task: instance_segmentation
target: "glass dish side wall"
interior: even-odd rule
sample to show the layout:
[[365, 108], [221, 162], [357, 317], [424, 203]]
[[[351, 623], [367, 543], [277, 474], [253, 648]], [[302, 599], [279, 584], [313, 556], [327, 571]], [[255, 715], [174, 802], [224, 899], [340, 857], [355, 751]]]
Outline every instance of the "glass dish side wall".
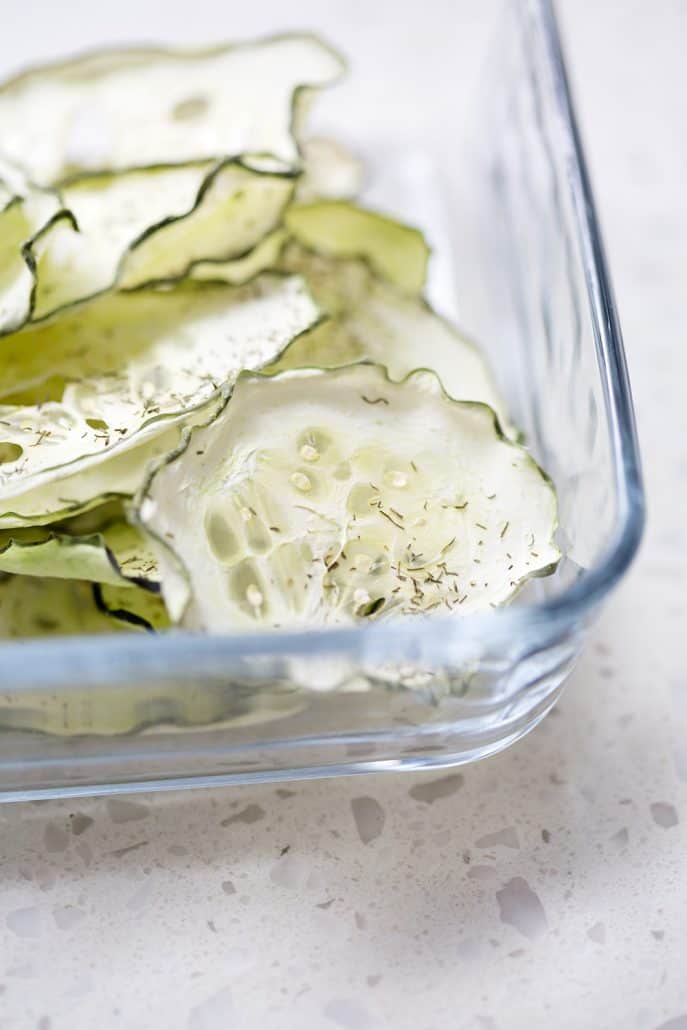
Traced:
[[570, 128], [562, 118], [551, 67], [545, 52], [547, 39], [536, 13], [542, 5], [532, 2], [510, 12], [509, 24], [504, 29], [511, 42], [492, 56], [492, 73], [486, 77], [488, 92], [479, 106], [468, 153], [476, 163], [463, 187], [461, 210], [471, 230], [469, 245], [462, 248], [458, 284], [465, 324], [489, 351], [493, 366], [527, 444], [555, 482], [559, 501], [559, 539], [565, 558], [555, 576], [536, 583], [538, 596], [557, 596], [600, 558], [611, 542], [619, 517], [613, 449], [596, 345], [597, 327], [591, 305], [571, 172], [576, 156], [570, 152]]
[[335, 632], [241, 638], [109, 638], [9, 645], [0, 650], [0, 797], [19, 798], [368, 771], [372, 769], [445, 765], [469, 761], [502, 748], [532, 727], [550, 708], [581, 647], [600, 600], [629, 562], [642, 526], [630, 404], [622, 363], [622, 345], [613, 319], [600, 319], [598, 278], [607, 283], [593, 222], [579, 195], [580, 170], [557, 70], [548, 3], [512, 3], [476, 102], [471, 136], [462, 144], [445, 176], [454, 212], [448, 229], [457, 263], [456, 286], [461, 321], [490, 349], [490, 357], [531, 447], [552, 473], [560, 493], [562, 538], [568, 557], [556, 577], [531, 584], [520, 603], [503, 612], [460, 620], [431, 619]]

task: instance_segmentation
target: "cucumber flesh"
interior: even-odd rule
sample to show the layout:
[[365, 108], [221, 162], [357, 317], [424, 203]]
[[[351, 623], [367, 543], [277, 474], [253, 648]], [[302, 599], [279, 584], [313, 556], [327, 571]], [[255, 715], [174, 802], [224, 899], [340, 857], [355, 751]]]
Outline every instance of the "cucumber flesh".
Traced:
[[277, 226], [295, 185], [291, 176], [258, 173], [233, 160], [218, 166], [206, 163], [167, 168], [155, 168], [82, 178], [61, 188], [61, 198], [69, 212], [57, 219], [30, 245], [36, 268], [36, 286], [31, 317], [35, 322], [67, 307], [116, 287], [129, 289], [182, 277], [193, 264], [203, 258], [228, 260], [245, 254]]
[[506, 602], [527, 578], [548, 571], [557, 563], [555, 494], [548, 480], [525, 450], [503, 437], [492, 411], [482, 404], [456, 402], [447, 396], [434, 373], [421, 371], [394, 383], [380, 366], [361, 364], [326, 372], [317, 370], [289, 372], [271, 377], [243, 375], [230, 402], [212, 423], [189, 434], [176, 453], [153, 472], [137, 501], [138, 517], [160, 562], [163, 595], [172, 619], [193, 630], [224, 631], [352, 622], [360, 619], [424, 613], [438, 609], [461, 616]]
[[297, 272], [304, 277], [317, 303], [331, 317], [294, 342], [271, 367], [272, 371], [309, 367], [331, 368], [363, 360], [385, 365], [392, 379], [401, 380], [416, 368], [429, 368], [436, 372], [448, 394], [457, 400], [475, 401], [491, 405], [505, 430], [512, 434], [506, 407], [483, 355], [476, 344], [431, 309], [422, 298], [405, 295], [375, 275], [365, 261], [333, 259], [291, 243], [282, 255], [282, 266], [288, 271]]
[[130, 499], [136, 492], [144, 480], [147, 469], [162, 456], [171, 452], [178, 446], [182, 429], [185, 425], [204, 424], [211, 419], [219, 404], [215, 403], [200, 409], [193, 415], [140, 445], [111, 455], [81, 471], [69, 473], [15, 496], [7, 504], [11, 508], [0, 515], [0, 532], [8, 529], [39, 526], [60, 522], [90, 513], [108, 503]]
[[343, 258], [363, 258], [380, 277], [404, 292], [415, 294], [422, 292], [426, 282], [429, 248], [421, 232], [381, 213], [363, 208], [349, 201], [331, 199], [290, 206], [285, 213], [285, 225], [296, 242], [309, 249], [326, 257]]
[[137, 167], [255, 155], [259, 167], [261, 155], [271, 155], [272, 161], [289, 170], [300, 166], [300, 157], [291, 126], [300, 123], [300, 110], [312, 90], [334, 83], [344, 70], [341, 58], [312, 35], [286, 35], [251, 43], [220, 46], [205, 50], [169, 50], [150, 48], [103, 51], [27, 71], [0, 85], [0, 132], [5, 156], [20, 163], [35, 184], [51, 185], [84, 172], [115, 172]]
[[5, 341], [3, 391], [10, 395], [25, 389], [39, 393], [47, 380], [61, 377], [66, 384], [59, 400], [0, 404], [5, 459], [0, 460], [0, 514], [14, 510], [10, 500], [28, 490], [77, 471], [163, 432], [173, 420], [182, 418], [222, 394], [226, 396], [239, 373], [245, 368], [260, 368], [276, 358], [286, 345], [318, 320], [320, 314], [299, 276], [265, 275], [242, 287], [191, 282], [172, 290], [148, 290], [106, 296], [81, 311], [72, 312], [52, 325], [31, 328]]
[[148, 548], [145, 540], [135, 528], [123, 521], [115, 521], [96, 534], [76, 534], [52, 531], [40, 528], [6, 531], [0, 531], [0, 572], [38, 577], [84, 580], [128, 588], [140, 586], [156, 589], [160, 586], [156, 558]]
[[61, 201], [55, 193], [32, 186], [21, 173], [0, 159], [0, 336], [16, 331], [31, 317], [36, 285], [35, 263], [31, 253], [32, 242], [63, 212]]

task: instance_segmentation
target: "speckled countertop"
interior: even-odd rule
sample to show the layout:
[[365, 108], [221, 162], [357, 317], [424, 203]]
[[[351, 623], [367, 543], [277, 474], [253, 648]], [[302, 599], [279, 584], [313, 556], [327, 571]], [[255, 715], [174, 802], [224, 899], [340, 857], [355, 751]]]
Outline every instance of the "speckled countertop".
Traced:
[[[560, 6], [625, 332], [642, 437], [650, 502], [650, 523], [641, 556], [610, 608], [556, 711], [531, 735], [503, 755], [452, 774], [385, 776], [132, 798], [7, 806], [0, 810], [0, 1030], [88, 1030], [92, 1028], [375, 1030], [519, 1030], [538, 1026], [574, 1030], [681, 1030], [687, 1029], [687, 684], [682, 650], [687, 634], [687, 450], [685, 302], [687, 295], [687, 73], [683, 53], [687, 29], [685, 0], [565, 2]], [[43, 52], [104, 38], [154, 35], [156, 20], [182, 39], [190, 5], [154, 3], [78, 6], [9, 0], [0, 51], [5, 66], [28, 54], [39, 22]], [[357, 6], [375, 32], [394, 5], [331, 4], [330, 36]], [[479, 30], [496, 6], [461, 0], [451, 7]], [[209, 30], [220, 6], [199, 0], [191, 6]], [[268, 2], [252, 4], [247, 29], [267, 24]], [[295, 21], [305, 25], [316, 5], [304, 2]], [[431, 0], [419, 13], [443, 10], [440, 0]]]

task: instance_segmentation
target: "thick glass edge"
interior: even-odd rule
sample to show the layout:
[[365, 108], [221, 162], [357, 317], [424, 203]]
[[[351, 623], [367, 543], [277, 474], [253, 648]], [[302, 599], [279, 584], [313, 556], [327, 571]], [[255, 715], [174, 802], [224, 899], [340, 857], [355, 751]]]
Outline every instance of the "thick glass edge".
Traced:
[[114, 677], [155, 677], [173, 669], [177, 674], [216, 675], [227, 671], [227, 664], [253, 657], [349, 655], [356, 653], [375, 658], [392, 649], [396, 656], [415, 658], [418, 646], [441, 660], [457, 641], [463, 646], [506, 643], [527, 633], [529, 642], [554, 639], [568, 625], [596, 609], [631, 564], [640, 543], [645, 521], [645, 500], [633, 406], [621, 330], [588, 170], [578, 127], [552, 0], [510, 0], [519, 18], [527, 18], [541, 37], [560, 120], [569, 145], [569, 185], [573, 193], [579, 240], [585, 265], [588, 294], [594, 317], [594, 332], [611, 433], [619, 512], [615, 538], [599, 561], [558, 597], [456, 621], [439, 617], [359, 628], [207, 637], [178, 633], [151, 638], [91, 637], [52, 641], [20, 641], [0, 646], [0, 669], [9, 680], [22, 677], [30, 666], [32, 684], [37, 686], [35, 675], [53, 690], [63, 677], [65, 686], [72, 684], [76, 669], [92, 683], [111, 683]]
[[638, 439], [629, 376], [618, 311], [609, 271], [604, 244], [568, 76], [553, 0], [527, 0], [527, 15], [541, 34], [560, 118], [568, 140], [570, 156], [570, 182], [577, 219], [578, 235], [584, 262], [589, 300], [594, 315], [593, 324], [600, 373], [603, 385], [611, 437], [619, 509], [616, 532], [604, 555], [560, 596], [532, 606], [553, 616], [591, 608], [600, 603], [629, 567], [639, 547], [645, 525], [646, 507]]

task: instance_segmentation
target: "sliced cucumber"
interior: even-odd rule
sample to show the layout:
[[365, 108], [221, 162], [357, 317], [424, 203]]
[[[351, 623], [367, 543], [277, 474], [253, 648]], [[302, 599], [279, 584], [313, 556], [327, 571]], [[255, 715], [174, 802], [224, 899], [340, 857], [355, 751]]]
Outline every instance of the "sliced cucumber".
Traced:
[[345, 200], [321, 200], [306, 204], [293, 205], [285, 214], [285, 224], [294, 239], [303, 246], [326, 257], [343, 258], [363, 258], [377, 274], [400, 290], [412, 294], [419, 294], [425, 285], [429, 255], [429, 247], [420, 231], [374, 211], [365, 209]]
[[[40, 526], [70, 520], [72, 525], [76, 516], [86, 519], [109, 503], [121, 502], [131, 498], [143, 483], [149, 466], [178, 446], [182, 429], [187, 425], [201, 425], [207, 423], [216, 412], [218, 404], [214, 403], [200, 409], [191, 416], [165, 430], [139, 446], [114, 454], [84, 469], [50, 481], [14, 497], [8, 503], [12, 509], [0, 514], [0, 532], [12, 528]], [[100, 527], [84, 527], [83, 533]]]
[[31, 252], [32, 243], [63, 210], [60, 200], [55, 193], [33, 187], [20, 172], [0, 158], [0, 335], [14, 332], [24, 324], [30, 316], [33, 304], [35, 285], [35, 261]]
[[170, 628], [171, 624], [164, 602], [159, 594], [139, 588], [132, 589], [119, 585], [97, 583], [93, 585], [93, 597], [96, 605], [101, 612], [120, 623], [143, 630], [156, 632]]
[[365, 261], [335, 260], [291, 244], [285, 251], [282, 260], [285, 269], [303, 274], [319, 306], [332, 316], [293, 343], [271, 368], [272, 372], [311, 366], [333, 368], [363, 359], [385, 365], [392, 379], [401, 380], [416, 368], [428, 368], [436, 372], [449, 395], [455, 399], [486, 403], [496, 411], [503, 426], [510, 432], [507, 410], [480, 349], [446, 320], [434, 312], [423, 299], [402, 294], [373, 274]]
[[306, 203], [324, 198], [353, 199], [359, 192], [364, 180], [364, 166], [361, 160], [335, 140], [317, 137], [302, 141], [301, 148], [303, 154], [304, 170], [296, 188], [296, 196], [299, 202]]
[[195, 280], [208, 281], [221, 281], [234, 285], [241, 285], [247, 283], [260, 273], [276, 267], [288, 238], [288, 232], [281, 226], [267, 235], [252, 250], [241, 257], [226, 261], [198, 261], [190, 271], [190, 277]]
[[123, 623], [114, 621], [110, 616], [98, 610], [93, 600], [91, 584], [75, 580], [55, 579], [44, 579], [28, 576], [8, 576], [0, 579], [0, 640], [6, 640], [53, 636], [109, 633], [127, 628]]
[[40, 528], [0, 532], [0, 572], [42, 577], [82, 580], [127, 587], [144, 586], [149, 589], [158, 589], [159, 577], [155, 555], [149, 550], [143, 537], [134, 527], [121, 520], [104, 527], [100, 532], [86, 535], [51, 531]]
[[168, 50], [149, 48], [95, 52], [70, 60], [35, 68], [13, 78], [0, 87], [0, 135], [4, 155], [21, 163], [35, 183], [48, 186], [82, 171], [119, 171], [127, 168], [250, 155], [270, 155], [286, 168], [298, 167], [300, 160], [292, 130], [305, 92], [333, 83], [343, 71], [342, 59], [312, 35], [287, 35], [250, 43], [218, 46], [207, 50]]
[[448, 397], [434, 373], [419, 370], [401, 382], [392, 382], [380, 366], [361, 364], [332, 371], [304, 370], [273, 376], [242, 375], [230, 402], [212, 424], [189, 433], [176, 453], [154, 471], [137, 501], [140, 524], [149, 533], [160, 564], [163, 595], [172, 618], [192, 629], [213, 631], [330, 623], [441, 610], [461, 616], [505, 603], [528, 577], [549, 571], [560, 556], [552, 538], [556, 525], [556, 497], [548, 480], [524, 449], [503, 437], [492, 410], [481, 404], [459, 403]]
[[[14, 509], [8, 500], [40, 485], [91, 465], [163, 431], [170, 423], [229, 391], [241, 369], [261, 367], [273, 360], [290, 341], [318, 321], [319, 312], [299, 276], [266, 275], [243, 287], [189, 282], [172, 290], [151, 290], [107, 296], [51, 325], [32, 328], [7, 340], [3, 348], [5, 400], [21, 391], [38, 394], [37, 403], [3, 404], [0, 408], [4, 452], [0, 452], [0, 514]], [[39, 396], [47, 379], [67, 382], [59, 400], [44, 400]]]
[[134, 288], [151, 282], [178, 279], [200, 258], [230, 259], [242, 256], [277, 226], [295, 185], [292, 175], [260, 173], [245, 167], [239, 160], [216, 165], [206, 163], [131, 171], [113, 175], [88, 176], [63, 186], [61, 197], [70, 214], [54, 221], [31, 246], [37, 278], [32, 317], [37, 321], [65, 307], [115, 287]]

